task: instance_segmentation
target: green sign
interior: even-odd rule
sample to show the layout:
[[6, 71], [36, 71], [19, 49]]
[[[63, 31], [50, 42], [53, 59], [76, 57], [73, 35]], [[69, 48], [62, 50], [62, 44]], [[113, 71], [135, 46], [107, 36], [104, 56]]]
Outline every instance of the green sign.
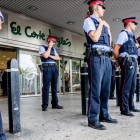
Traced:
[[[29, 26], [25, 27], [25, 31], [24, 29], [25, 35], [29, 38], [34, 38], [39, 39], [45, 41], [45, 34], [40, 31], [38, 32], [40, 33], [36, 33], [34, 30], [32, 33], [29, 33], [29, 30], [31, 30], [31, 28], [32, 27]], [[11, 22], [10, 24], [11, 32], [15, 35], [22, 35], [21, 31], [21, 27], [19, 25], [18, 26], [16, 22]], [[60, 45], [67, 45], [69, 48], [71, 45], [71, 43], [68, 38], [65, 40], [61, 37], [62, 38], [59, 38], [55, 41], [57, 41], [57, 47], [60, 47]], [[51, 36], [51, 31], [49, 28], [49, 33]]]
[[[29, 35], [28, 30], [32, 29], [30, 28], [32, 27], [28, 26], [25, 28], [25, 35], [30, 38], [35, 38], [45, 41], [45, 35], [46, 34], [42, 33], [41, 32], [40, 30], [39, 33], [37, 33], [34, 31], [30, 34]], [[16, 22], [11, 22], [10, 26], [11, 28], [11, 32], [15, 35], [22, 35], [21, 31], [21, 27], [19, 25], [16, 27], [15, 28]]]
[[[56, 40], [57, 41], [57, 47], [60, 47], [60, 45], [68, 45], [69, 48], [71, 46], [71, 42], [68, 41], [69, 39], [68, 38], [65, 40], [62, 37], [61, 38], [59, 38]], [[68, 41], [68, 42], [67, 41]]]

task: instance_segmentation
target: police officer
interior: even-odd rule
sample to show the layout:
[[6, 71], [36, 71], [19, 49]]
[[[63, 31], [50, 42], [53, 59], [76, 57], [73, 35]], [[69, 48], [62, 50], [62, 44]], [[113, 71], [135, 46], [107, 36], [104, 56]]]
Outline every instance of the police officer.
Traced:
[[55, 49], [53, 46], [55, 43], [57, 38], [53, 36], [48, 36], [46, 44], [39, 47], [39, 54], [42, 62], [43, 72], [43, 80], [42, 97], [42, 111], [47, 111], [47, 109], [49, 101], [49, 91], [50, 83], [51, 81], [52, 98], [51, 104], [53, 109], [63, 109], [63, 106], [59, 106], [58, 104], [57, 89], [57, 83], [58, 71], [56, 67], [56, 61], [59, 60], [60, 60], [60, 58]]
[[[111, 118], [108, 112], [108, 101], [110, 93], [111, 74], [111, 70], [110, 53], [110, 49], [111, 37], [110, 28], [108, 24], [99, 17], [103, 17], [105, 10], [104, 4], [104, 0], [92, 0], [88, 2], [89, 6], [89, 10], [86, 14], [86, 18], [87, 17], [84, 21], [83, 25], [83, 29], [84, 29], [87, 41], [87, 43], [92, 45], [92, 52], [88, 61], [88, 65], [89, 73], [88, 71], [90, 86], [89, 94], [88, 113], [87, 112], [88, 120], [88, 126], [99, 130], [104, 130], [107, 128], [99, 122], [117, 123], [117, 120]], [[98, 116], [99, 114], [99, 118], [98, 120]]]
[[137, 39], [138, 45], [139, 43], [138, 50], [138, 64], [140, 68], [140, 37], [138, 37]]
[[[6, 140], [6, 137], [4, 133], [3, 132], [3, 124], [1, 112], [0, 110], [0, 139]], [[0, 30], [2, 29], [2, 24], [1, 23], [4, 23], [4, 18], [0, 10]]]
[[133, 98], [134, 100], [134, 95], [136, 87], [136, 78], [137, 70], [136, 72], [137, 66], [137, 48], [135, 44], [136, 42], [134, 37], [132, 34], [132, 32], [134, 32], [136, 28], [137, 23], [136, 22], [136, 17], [130, 17], [132, 18], [127, 18], [122, 20], [123, 24], [124, 22], [124, 27], [125, 29], [121, 31], [122, 32], [118, 35], [117, 40], [115, 44], [114, 51], [114, 58], [117, 60], [119, 60], [119, 64], [121, 68], [121, 74], [122, 78], [121, 83], [121, 88], [120, 92], [121, 96], [120, 110], [122, 115], [130, 116], [134, 116], [130, 111], [136, 112], [140, 112], [140, 110], [139, 110], [135, 108]]

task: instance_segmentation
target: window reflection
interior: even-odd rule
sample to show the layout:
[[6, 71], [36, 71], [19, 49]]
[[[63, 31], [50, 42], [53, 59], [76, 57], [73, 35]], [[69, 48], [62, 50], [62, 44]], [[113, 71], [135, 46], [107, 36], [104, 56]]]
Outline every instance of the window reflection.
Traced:
[[20, 69], [19, 67], [20, 71], [20, 91], [21, 95], [35, 95], [40, 94], [40, 71], [38, 67], [40, 58], [38, 56], [26, 54], [20, 54]]
[[81, 90], [80, 81], [80, 62], [76, 62], [72, 61], [72, 88], [73, 92], [77, 92]]

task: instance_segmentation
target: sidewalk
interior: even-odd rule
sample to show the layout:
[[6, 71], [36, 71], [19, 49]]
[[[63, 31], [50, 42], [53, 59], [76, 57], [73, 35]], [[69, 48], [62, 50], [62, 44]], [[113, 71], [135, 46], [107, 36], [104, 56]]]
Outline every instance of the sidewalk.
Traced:
[[[103, 123], [107, 128], [107, 130], [103, 131], [96, 130], [89, 127], [88, 128], [87, 117], [81, 115], [81, 95], [79, 94], [68, 94], [66, 95], [60, 95], [58, 96], [59, 100], [59, 104], [64, 106], [64, 110], [60, 110], [52, 109], [50, 104], [47, 112], [42, 112], [41, 107], [41, 97], [39, 97], [21, 98], [21, 126], [22, 132], [19, 134], [13, 135], [8, 132], [9, 128], [8, 117], [8, 108], [7, 99], [0, 99], [0, 103], [2, 114], [3, 120], [4, 132], [7, 136], [7, 140], [140, 140], [140, 113], [134, 113], [135, 117], [129, 117], [120, 115], [119, 107], [116, 107], [116, 100], [109, 100], [109, 112], [112, 118], [114, 118], [118, 119], [119, 124], [111, 124]], [[140, 103], [135, 103], [136, 107], [140, 109]], [[51, 100], [51, 95], [50, 97], [50, 102]]]

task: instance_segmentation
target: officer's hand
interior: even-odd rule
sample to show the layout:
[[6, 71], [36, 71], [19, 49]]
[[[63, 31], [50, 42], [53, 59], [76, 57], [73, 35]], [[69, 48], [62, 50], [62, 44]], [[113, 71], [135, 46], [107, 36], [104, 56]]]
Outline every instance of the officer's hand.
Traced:
[[109, 31], [110, 29], [110, 27], [108, 23], [104, 21], [103, 22], [103, 23], [106, 27]]
[[52, 40], [51, 40], [48, 45], [48, 46], [52, 48], [52, 47], [54, 44]]
[[103, 20], [101, 18], [97, 18], [99, 19], [95, 19], [100, 23], [98, 24], [103, 24]]

